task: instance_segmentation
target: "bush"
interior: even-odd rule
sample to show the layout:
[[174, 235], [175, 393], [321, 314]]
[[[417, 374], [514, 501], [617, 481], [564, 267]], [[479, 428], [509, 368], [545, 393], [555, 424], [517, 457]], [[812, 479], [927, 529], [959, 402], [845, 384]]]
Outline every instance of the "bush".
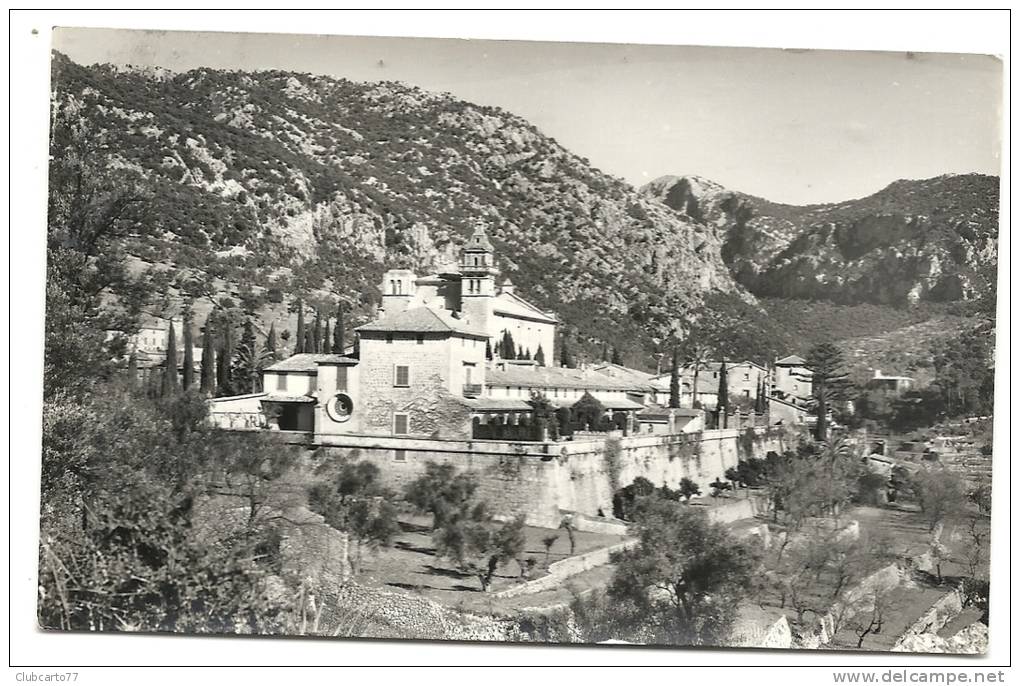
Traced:
[[880, 474], [868, 471], [859, 476], [855, 499], [858, 503], [875, 506], [884, 504], [886, 501], [887, 491], [889, 480]]

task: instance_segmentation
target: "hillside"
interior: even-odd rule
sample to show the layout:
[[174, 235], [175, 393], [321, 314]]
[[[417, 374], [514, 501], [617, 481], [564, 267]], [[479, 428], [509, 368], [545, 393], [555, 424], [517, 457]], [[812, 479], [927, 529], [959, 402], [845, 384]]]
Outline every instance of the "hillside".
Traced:
[[[111, 165], [130, 173], [149, 198], [149, 222], [127, 241], [138, 264], [172, 266], [177, 297], [200, 286], [209, 295], [235, 294], [255, 302], [264, 319], [281, 316], [284, 304], [299, 295], [325, 301], [341, 296], [352, 304], [355, 322], [370, 315], [383, 269], [405, 265], [424, 273], [451, 262], [476, 221], [484, 221], [498, 252], [499, 266], [530, 300], [561, 315], [566, 333], [583, 349], [597, 350], [606, 342], [639, 360], [683, 308], [713, 291], [751, 300], [732, 279], [722, 257], [725, 232], [675, 212], [622, 181], [600, 172], [522, 119], [497, 108], [479, 106], [398, 83], [358, 83], [330, 77], [274, 71], [248, 73], [200, 69], [181, 74], [75, 64], [59, 54], [54, 56], [54, 102], [77, 109], [87, 128], [102, 137]], [[272, 316], [266, 300], [275, 300]]]
[[949, 302], [979, 298], [994, 289], [997, 266], [999, 178], [977, 174], [942, 176], [924, 180], [899, 180], [869, 197], [833, 204], [802, 206], [782, 205], [728, 189], [698, 177], [661, 177], [641, 189], [647, 196], [660, 200], [682, 216], [713, 226], [725, 235], [721, 255], [738, 282], [760, 297], [824, 300], [847, 304], [875, 303], [901, 307], [922, 302]]

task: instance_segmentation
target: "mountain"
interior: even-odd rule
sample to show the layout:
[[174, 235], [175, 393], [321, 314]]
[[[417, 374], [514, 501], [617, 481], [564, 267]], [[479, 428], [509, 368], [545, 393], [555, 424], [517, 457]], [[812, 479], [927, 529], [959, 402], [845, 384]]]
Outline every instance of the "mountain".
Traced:
[[264, 317], [279, 316], [281, 300], [344, 297], [353, 304], [355, 321], [370, 316], [384, 269], [403, 265], [424, 274], [451, 263], [476, 222], [484, 222], [496, 248], [499, 267], [528, 299], [560, 316], [566, 331], [582, 349], [599, 350], [605, 342], [637, 357], [649, 351], [651, 336], [664, 332], [686, 307], [711, 293], [754, 302], [731, 276], [722, 255], [726, 232], [670, 208], [589, 164], [519, 117], [494, 107], [480, 106], [396, 82], [362, 83], [324, 76], [276, 71], [247, 72], [201, 69], [180, 73], [96, 65], [85, 68], [58, 54], [53, 59], [53, 103], [73, 110], [109, 151], [109, 164], [131, 175], [148, 196], [150, 221], [126, 242], [139, 266], [160, 265], [258, 301]]
[[990, 175], [945, 175], [925, 180], [898, 180], [871, 196], [839, 203], [803, 206], [783, 205], [732, 190], [698, 177], [663, 176], [641, 188], [644, 194], [669, 206], [680, 216], [709, 225], [725, 235], [721, 255], [736, 280], [756, 296], [824, 300], [847, 304], [875, 303], [900, 307], [923, 302], [948, 302], [975, 299], [994, 292], [997, 266], [999, 179]]

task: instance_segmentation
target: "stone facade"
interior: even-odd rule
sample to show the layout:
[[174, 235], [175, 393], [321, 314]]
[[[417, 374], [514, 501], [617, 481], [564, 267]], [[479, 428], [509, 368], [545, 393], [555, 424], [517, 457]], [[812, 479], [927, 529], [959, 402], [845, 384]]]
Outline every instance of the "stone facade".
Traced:
[[[471, 418], [469, 409], [457, 400], [466, 381], [465, 366], [472, 365], [482, 375], [484, 368], [484, 343], [477, 339], [435, 335], [418, 337], [393, 335], [389, 337], [367, 337], [362, 340], [362, 360], [359, 365], [357, 393], [352, 394], [356, 406], [350, 427], [338, 427], [342, 432], [393, 435], [403, 430], [408, 436], [446, 438], [470, 436]], [[407, 378], [397, 378], [397, 367], [407, 367]], [[406, 430], [403, 425], [398, 415], [406, 416]]]

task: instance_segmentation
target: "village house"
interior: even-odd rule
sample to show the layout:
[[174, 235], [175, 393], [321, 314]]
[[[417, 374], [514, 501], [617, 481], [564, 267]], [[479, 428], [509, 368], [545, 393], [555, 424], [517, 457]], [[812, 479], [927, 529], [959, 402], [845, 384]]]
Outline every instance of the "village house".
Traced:
[[869, 390], [875, 390], [890, 396], [900, 396], [912, 389], [915, 383], [915, 379], [911, 377], [892, 375], [884, 375], [880, 369], [875, 369], [873, 373], [873, 378], [867, 381], [866, 388]]
[[778, 397], [792, 403], [797, 404], [807, 402], [812, 396], [811, 372], [806, 366], [806, 360], [796, 355], [791, 355], [778, 360], [774, 364], [773, 389], [773, 397]]

